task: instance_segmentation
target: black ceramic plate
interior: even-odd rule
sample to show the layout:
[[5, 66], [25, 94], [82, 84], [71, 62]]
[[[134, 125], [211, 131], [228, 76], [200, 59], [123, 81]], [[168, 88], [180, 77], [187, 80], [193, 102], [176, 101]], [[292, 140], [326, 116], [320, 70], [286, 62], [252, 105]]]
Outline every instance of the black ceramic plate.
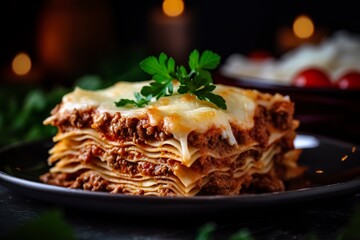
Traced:
[[22, 143], [5, 147], [0, 150], [0, 183], [13, 190], [32, 198], [51, 203], [59, 204], [63, 206], [79, 208], [87, 210], [127, 214], [139, 213], [146, 214], [157, 214], [174, 215], [187, 213], [192, 215], [213, 212], [229, 212], [289, 205], [296, 206], [318, 200], [328, 199], [332, 197], [341, 197], [357, 193], [360, 189], [360, 148], [351, 144], [337, 140], [308, 134], [300, 134], [296, 140], [296, 146], [303, 149], [299, 164], [309, 167], [304, 176], [305, 180], [311, 184], [304, 188], [277, 193], [244, 195], [238, 196], [200, 196], [187, 198], [183, 197], [160, 197], [134, 196], [94, 192], [63, 188], [40, 183], [38, 179], [40, 175], [48, 170], [46, 160], [48, 156], [47, 150], [52, 146], [52, 141], [41, 141]]

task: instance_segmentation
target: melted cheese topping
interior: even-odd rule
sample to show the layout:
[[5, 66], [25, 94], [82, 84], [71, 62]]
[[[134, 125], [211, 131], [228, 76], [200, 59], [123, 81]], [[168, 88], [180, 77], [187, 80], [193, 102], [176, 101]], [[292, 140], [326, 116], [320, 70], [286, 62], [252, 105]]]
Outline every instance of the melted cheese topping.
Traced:
[[149, 81], [133, 83], [127, 82], [120, 82], [108, 88], [95, 91], [90, 91], [77, 88], [72, 92], [63, 97], [63, 103], [59, 113], [76, 109], [79, 110], [91, 107], [96, 108], [99, 114], [106, 112], [111, 113], [120, 112], [123, 117], [137, 118], [148, 117], [151, 125], [156, 126], [162, 123], [168, 133], [172, 133], [177, 140], [181, 143], [182, 160], [185, 165], [190, 165], [191, 156], [188, 147], [187, 138], [189, 133], [195, 130], [201, 134], [213, 127], [222, 130], [222, 137], [228, 140], [229, 144], [233, 145], [237, 144], [236, 140], [231, 129], [230, 123], [237, 125], [243, 129], [249, 129], [253, 127], [253, 118], [259, 97], [260, 93], [255, 90], [248, 90], [222, 85], [218, 85], [214, 92], [222, 97], [226, 100], [227, 110], [220, 109], [210, 102], [198, 100], [195, 96], [188, 94], [181, 95], [176, 93], [178, 86], [174, 86], [174, 95], [161, 98], [142, 108], [129, 106], [123, 107], [117, 107], [114, 103], [123, 98], [134, 100], [134, 92], [139, 92], [144, 85], [148, 85]]

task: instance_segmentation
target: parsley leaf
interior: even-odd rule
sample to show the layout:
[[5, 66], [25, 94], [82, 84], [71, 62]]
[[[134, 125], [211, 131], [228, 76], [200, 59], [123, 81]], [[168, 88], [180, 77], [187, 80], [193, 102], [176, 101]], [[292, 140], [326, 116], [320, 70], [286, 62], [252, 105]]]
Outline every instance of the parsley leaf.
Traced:
[[158, 99], [165, 96], [169, 96], [173, 94], [173, 80], [179, 81], [180, 85], [177, 91], [180, 94], [184, 94], [189, 93], [196, 96], [200, 100], [211, 102], [218, 107], [226, 110], [227, 106], [224, 98], [212, 92], [217, 87], [213, 84], [213, 80], [209, 70], [215, 69], [219, 64], [221, 59], [219, 55], [211, 51], [207, 50], [201, 54], [195, 49], [190, 53], [188, 64], [190, 69], [190, 73], [183, 65], [176, 66], [175, 61], [172, 57], [169, 58], [165, 53], [161, 53], [158, 58], [151, 56], [140, 62], [140, 66], [142, 70], [151, 75], [154, 82], [151, 82], [149, 86], [144, 86], [139, 93], [135, 93], [136, 100], [122, 99], [115, 103], [118, 107], [130, 104], [138, 107], [142, 107], [150, 102], [152, 98]]
[[151, 100], [151, 95], [148, 96], [144, 98], [140, 93], [136, 92], [134, 93], [136, 100], [125, 99], [121, 99], [117, 102], [115, 102], [115, 105], [118, 107], [129, 105], [134, 105], [138, 107], [143, 107], [145, 105], [149, 104], [149, 103]]
[[217, 54], [211, 51], [207, 50], [202, 53], [200, 57], [199, 54], [200, 53], [196, 50], [195, 50], [190, 54], [189, 59], [189, 66], [192, 71], [196, 71], [200, 69], [207, 69], [211, 70], [216, 68], [220, 62], [220, 56]]

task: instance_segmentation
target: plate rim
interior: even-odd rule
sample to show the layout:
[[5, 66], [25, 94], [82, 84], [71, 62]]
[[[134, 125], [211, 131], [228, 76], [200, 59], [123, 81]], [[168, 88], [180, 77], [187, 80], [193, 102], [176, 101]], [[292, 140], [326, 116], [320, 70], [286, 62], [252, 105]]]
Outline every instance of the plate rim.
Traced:
[[266, 79], [252, 76], [242, 75], [230, 75], [225, 73], [221, 71], [218, 71], [214, 79], [216, 83], [248, 88], [256, 88], [269, 90], [274, 91], [279, 91], [299, 93], [315, 93], [328, 94], [345, 95], [350, 94], [354, 95], [360, 92], [360, 89], [352, 88], [344, 89], [340, 89], [333, 87], [298, 87], [281, 83], [276, 82], [272, 82], [271, 83], [272, 79]]

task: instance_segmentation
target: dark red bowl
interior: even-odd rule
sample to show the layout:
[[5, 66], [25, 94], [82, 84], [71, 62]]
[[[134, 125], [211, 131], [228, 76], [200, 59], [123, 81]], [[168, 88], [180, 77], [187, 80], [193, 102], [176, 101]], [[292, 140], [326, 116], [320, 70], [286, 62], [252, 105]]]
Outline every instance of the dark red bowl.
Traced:
[[338, 138], [343, 140], [352, 142], [358, 144], [360, 143], [360, 90], [342, 90], [334, 88], [303, 88], [276, 84], [264, 83], [264, 81], [255, 80], [245, 77], [237, 79], [225, 76], [218, 72], [214, 73], [214, 82], [234, 86], [250, 89], [256, 89], [262, 92], [277, 93], [288, 95], [295, 104], [295, 117], [300, 120], [300, 124], [299, 131], [314, 133]]

